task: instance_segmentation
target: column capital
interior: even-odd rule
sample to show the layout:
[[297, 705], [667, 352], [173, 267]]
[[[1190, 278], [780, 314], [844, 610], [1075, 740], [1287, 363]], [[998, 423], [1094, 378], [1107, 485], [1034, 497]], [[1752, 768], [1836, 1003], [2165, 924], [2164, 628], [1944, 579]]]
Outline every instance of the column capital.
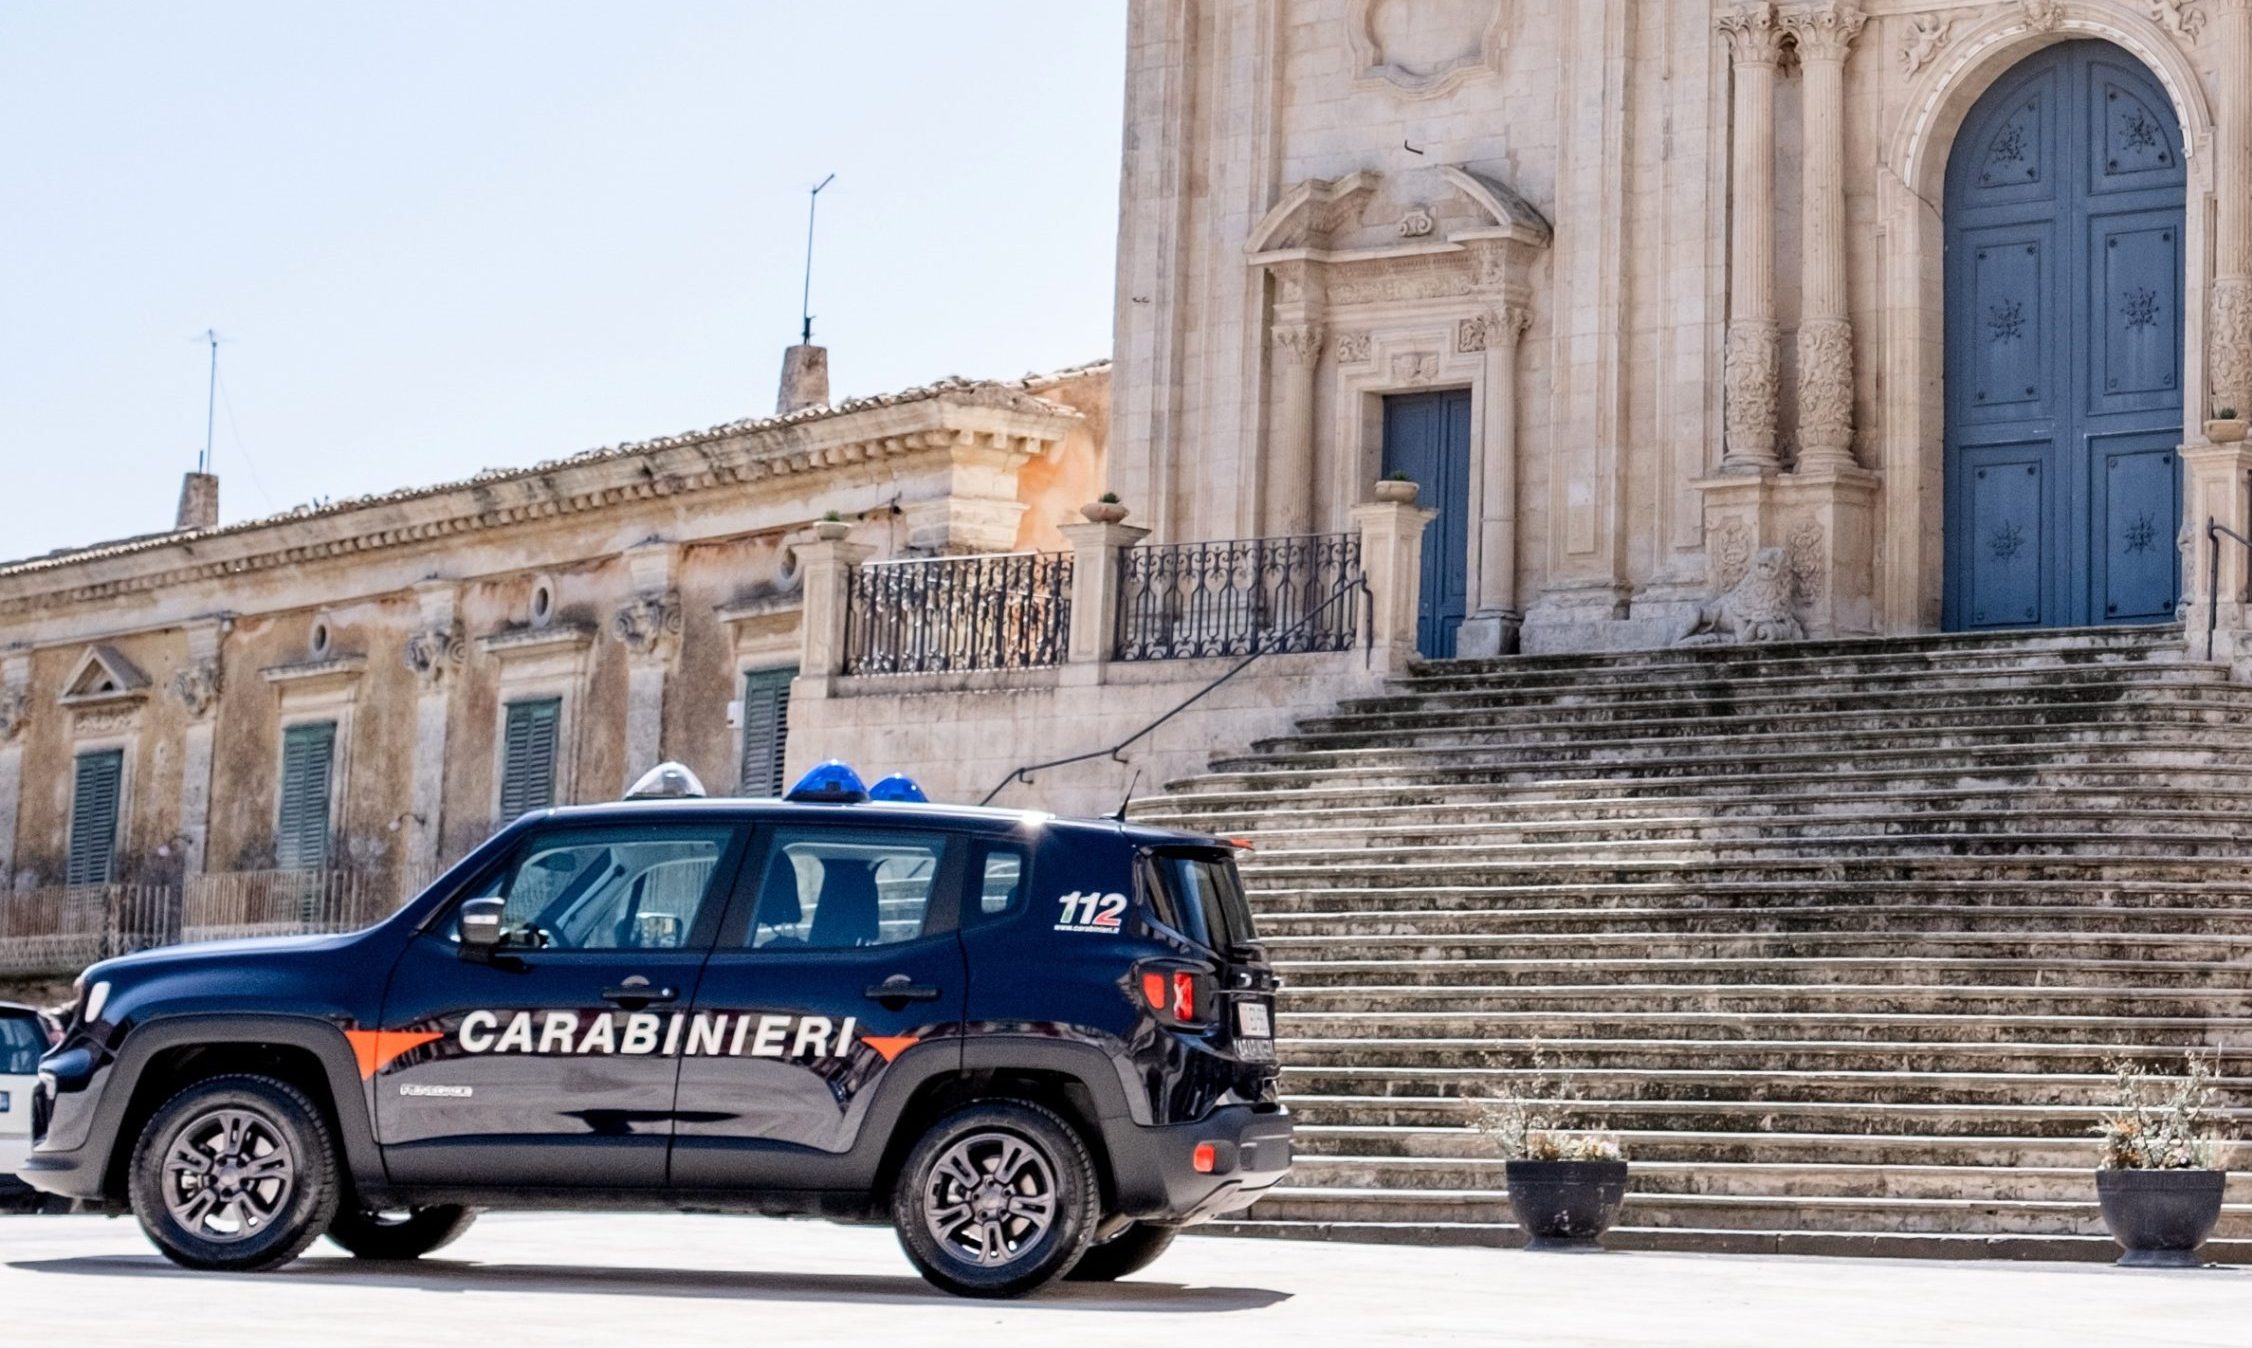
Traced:
[[643, 595], [622, 605], [613, 616], [612, 630], [626, 648], [630, 659], [640, 662], [661, 662], [669, 655], [684, 627], [682, 607], [678, 591]]
[[1276, 350], [1289, 358], [1291, 362], [1303, 366], [1311, 366], [1317, 361], [1327, 336], [1323, 325], [1315, 322], [1277, 323], [1272, 330], [1271, 337]]
[[1812, 4], [1790, 10], [1780, 15], [1779, 24], [1794, 38], [1801, 60], [1843, 61], [1853, 41], [1865, 25], [1866, 17], [1856, 0], [1818, 0]]
[[1734, 65], [1771, 66], [1779, 60], [1783, 33], [1778, 26], [1775, 9], [1770, 0], [1743, 0], [1715, 19], [1716, 27], [1728, 40]]

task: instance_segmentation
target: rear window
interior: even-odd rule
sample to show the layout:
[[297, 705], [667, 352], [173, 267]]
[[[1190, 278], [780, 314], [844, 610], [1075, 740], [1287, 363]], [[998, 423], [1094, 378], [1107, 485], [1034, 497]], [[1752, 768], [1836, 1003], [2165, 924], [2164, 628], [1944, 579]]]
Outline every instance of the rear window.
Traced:
[[1209, 853], [1161, 852], [1150, 855], [1146, 873], [1151, 877], [1151, 898], [1160, 920], [1223, 954], [1250, 946], [1255, 940], [1250, 910], [1232, 858]]
[[48, 1045], [44, 1030], [36, 1016], [19, 1013], [0, 1013], [0, 1075], [32, 1075], [36, 1073], [38, 1060], [46, 1052]]

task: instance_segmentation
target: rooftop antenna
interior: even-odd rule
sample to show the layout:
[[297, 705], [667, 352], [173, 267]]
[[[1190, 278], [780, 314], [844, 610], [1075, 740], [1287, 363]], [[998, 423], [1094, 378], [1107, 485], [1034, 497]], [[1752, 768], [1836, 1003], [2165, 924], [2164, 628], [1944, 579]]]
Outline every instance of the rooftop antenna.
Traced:
[[223, 339], [213, 329], [207, 328], [206, 332], [189, 340], [207, 343], [209, 350], [209, 370], [207, 384], [207, 404], [206, 437], [197, 465], [197, 473], [208, 474], [213, 454], [213, 437], [216, 395], [216, 372], [219, 346]]
[[834, 180], [835, 174], [831, 173], [811, 189], [809, 196], [808, 232], [803, 296], [801, 302], [801, 344], [811, 346], [810, 284], [813, 250], [815, 220], [819, 193]]

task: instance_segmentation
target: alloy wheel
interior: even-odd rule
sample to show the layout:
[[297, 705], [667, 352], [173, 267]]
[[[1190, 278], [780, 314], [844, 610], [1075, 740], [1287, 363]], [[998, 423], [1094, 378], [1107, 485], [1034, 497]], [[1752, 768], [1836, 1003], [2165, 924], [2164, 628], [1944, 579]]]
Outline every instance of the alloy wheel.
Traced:
[[272, 1122], [249, 1110], [227, 1107], [197, 1115], [175, 1133], [163, 1161], [163, 1200], [168, 1213], [181, 1229], [204, 1240], [222, 1244], [243, 1240], [264, 1231], [287, 1212], [296, 1187], [298, 1167], [290, 1142]]
[[931, 1168], [924, 1190], [924, 1225], [934, 1240], [963, 1262], [989, 1268], [1007, 1265], [1035, 1246], [1050, 1232], [1057, 1218], [1057, 1183], [1054, 1169], [1039, 1149], [1014, 1133], [987, 1131], [972, 1134], [950, 1145]]

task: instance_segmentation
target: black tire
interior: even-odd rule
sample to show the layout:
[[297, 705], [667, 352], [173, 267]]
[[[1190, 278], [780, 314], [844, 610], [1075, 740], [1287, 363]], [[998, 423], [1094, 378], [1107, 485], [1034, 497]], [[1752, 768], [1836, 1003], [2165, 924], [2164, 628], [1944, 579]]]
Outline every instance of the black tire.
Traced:
[[333, 1223], [339, 1200], [333, 1134], [318, 1107], [301, 1090], [280, 1080], [257, 1075], [227, 1075], [193, 1083], [172, 1097], [152, 1117], [136, 1142], [129, 1175], [130, 1202], [146, 1235], [168, 1259], [186, 1268], [208, 1271], [247, 1272], [275, 1269], [294, 1259]]
[[1144, 1269], [1164, 1254], [1179, 1233], [1179, 1228], [1137, 1221], [1113, 1238], [1092, 1245], [1065, 1276], [1072, 1281], [1111, 1282]]
[[438, 1251], [460, 1237], [475, 1222], [476, 1210], [454, 1205], [418, 1207], [402, 1212], [371, 1212], [347, 1205], [339, 1210], [325, 1233], [330, 1241], [357, 1258], [379, 1260], [411, 1260]]
[[936, 1121], [916, 1143], [899, 1176], [892, 1202], [894, 1224], [907, 1256], [926, 1280], [943, 1291], [968, 1297], [1007, 1298], [1023, 1296], [1061, 1279], [1085, 1253], [1099, 1216], [1099, 1187], [1092, 1157], [1078, 1133], [1056, 1113], [1029, 1102], [999, 1101], [965, 1107]]

